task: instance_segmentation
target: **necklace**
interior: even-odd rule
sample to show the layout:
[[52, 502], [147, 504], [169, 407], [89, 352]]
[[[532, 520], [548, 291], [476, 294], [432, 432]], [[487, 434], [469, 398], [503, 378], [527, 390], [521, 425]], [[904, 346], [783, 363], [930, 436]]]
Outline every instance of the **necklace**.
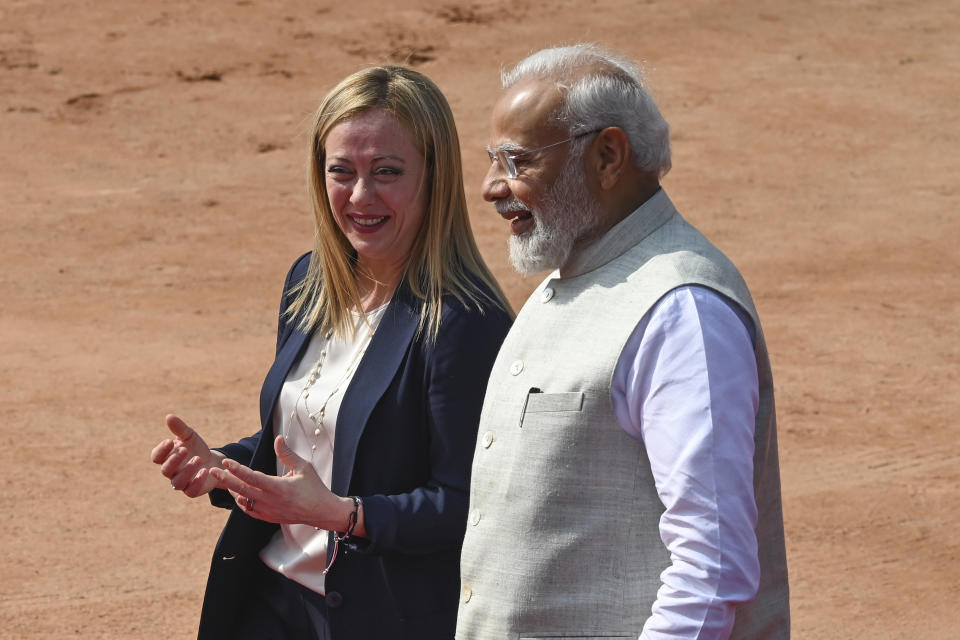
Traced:
[[[295, 419], [304, 437], [309, 441], [314, 441], [311, 445], [311, 463], [317, 448], [316, 440], [324, 435], [331, 454], [333, 453], [333, 438], [324, 421], [327, 406], [331, 400], [352, 377], [353, 372], [364, 354], [371, 341], [380, 314], [376, 314], [374, 325], [370, 327], [361, 347], [357, 349], [352, 359], [337, 382], [327, 394], [318, 408], [310, 412], [308, 401], [310, 394], [310, 390], [320, 377], [323, 365], [332, 341], [333, 331], [329, 329], [323, 337], [323, 346], [317, 360], [308, 375], [305, 384], [291, 410], [290, 421], [291, 426]], [[313, 424], [312, 438], [307, 427], [297, 409], [302, 400], [303, 409]]]

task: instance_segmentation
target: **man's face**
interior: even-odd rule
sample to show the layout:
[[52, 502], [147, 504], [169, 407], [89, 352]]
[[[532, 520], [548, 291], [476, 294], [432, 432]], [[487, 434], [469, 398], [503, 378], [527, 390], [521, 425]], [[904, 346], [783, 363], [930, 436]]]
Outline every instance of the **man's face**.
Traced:
[[[510, 178], [498, 162], [492, 162], [483, 185], [483, 198], [494, 203], [499, 213], [511, 222], [510, 256], [515, 268], [523, 274], [560, 267], [567, 261], [575, 244], [590, 228], [597, 218], [597, 205], [591, 195], [585, 179], [582, 153], [571, 153], [571, 141], [515, 158], [517, 178]], [[561, 96], [552, 82], [526, 81], [511, 87], [498, 102], [493, 110], [490, 149], [515, 154], [553, 144], [569, 137], [569, 129], [551, 122], [549, 117], [560, 105]]]

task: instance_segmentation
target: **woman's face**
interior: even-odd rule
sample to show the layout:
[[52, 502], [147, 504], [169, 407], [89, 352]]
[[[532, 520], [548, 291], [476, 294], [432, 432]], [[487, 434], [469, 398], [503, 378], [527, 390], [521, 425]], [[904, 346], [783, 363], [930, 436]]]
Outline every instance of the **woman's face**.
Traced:
[[330, 130], [326, 138], [324, 172], [329, 203], [337, 224], [357, 253], [359, 265], [376, 275], [404, 268], [424, 216], [428, 196], [425, 161], [408, 130], [390, 114], [380, 109], [373, 109], [339, 123]]

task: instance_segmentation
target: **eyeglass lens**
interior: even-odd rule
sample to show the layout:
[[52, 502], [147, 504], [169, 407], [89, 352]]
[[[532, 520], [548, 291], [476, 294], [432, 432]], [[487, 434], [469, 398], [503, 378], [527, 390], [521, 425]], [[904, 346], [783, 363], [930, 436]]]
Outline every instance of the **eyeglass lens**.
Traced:
[[493, 151], [488, 149], [488, 154], [492, 164], [495, 160], [510, 178], [515, 180], [518, 176], [518, 171], [515, 163], [514, 158], [528, 155], [538, 151], [546, 150], [576, 139], [599, 132], [603, 128], [598, 128], [593, 130], [582, 132], [565, 139], [534, 149], [515, 154], [511, 154], [503, 150]]
[[509, 178], [514, 179], [518, 177], [518, 174], [516, 166], [511, 155], [505, 151], [494, 151], [488, 150], [488, 155], [490, 159], [491, 163], [496, 162], [502, 170], [506, 173]]

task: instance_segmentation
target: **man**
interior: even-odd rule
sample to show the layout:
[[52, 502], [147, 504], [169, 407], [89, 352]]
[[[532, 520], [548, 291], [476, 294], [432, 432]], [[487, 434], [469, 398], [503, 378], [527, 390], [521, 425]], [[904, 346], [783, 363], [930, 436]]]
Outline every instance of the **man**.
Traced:
[[761, 327], [747, 287], [731, 262], [680, 216], [658, 182], [670, 167], [668, 128], [633, 66], [587, 44], [537, 52], [503, 75], [504, 90], [492, 114], [491, 165], [483, 186], [484, 196], [511, 225], [510, 255], [521, 273], [555, 269], [526, 302], [501, 349], [489, 381], [474, 459], [469, 518], [461, 560], [462, 584], [457, 640], [494, 640], [536, 638], [789, 638], [789, 607], [771, 371]]

